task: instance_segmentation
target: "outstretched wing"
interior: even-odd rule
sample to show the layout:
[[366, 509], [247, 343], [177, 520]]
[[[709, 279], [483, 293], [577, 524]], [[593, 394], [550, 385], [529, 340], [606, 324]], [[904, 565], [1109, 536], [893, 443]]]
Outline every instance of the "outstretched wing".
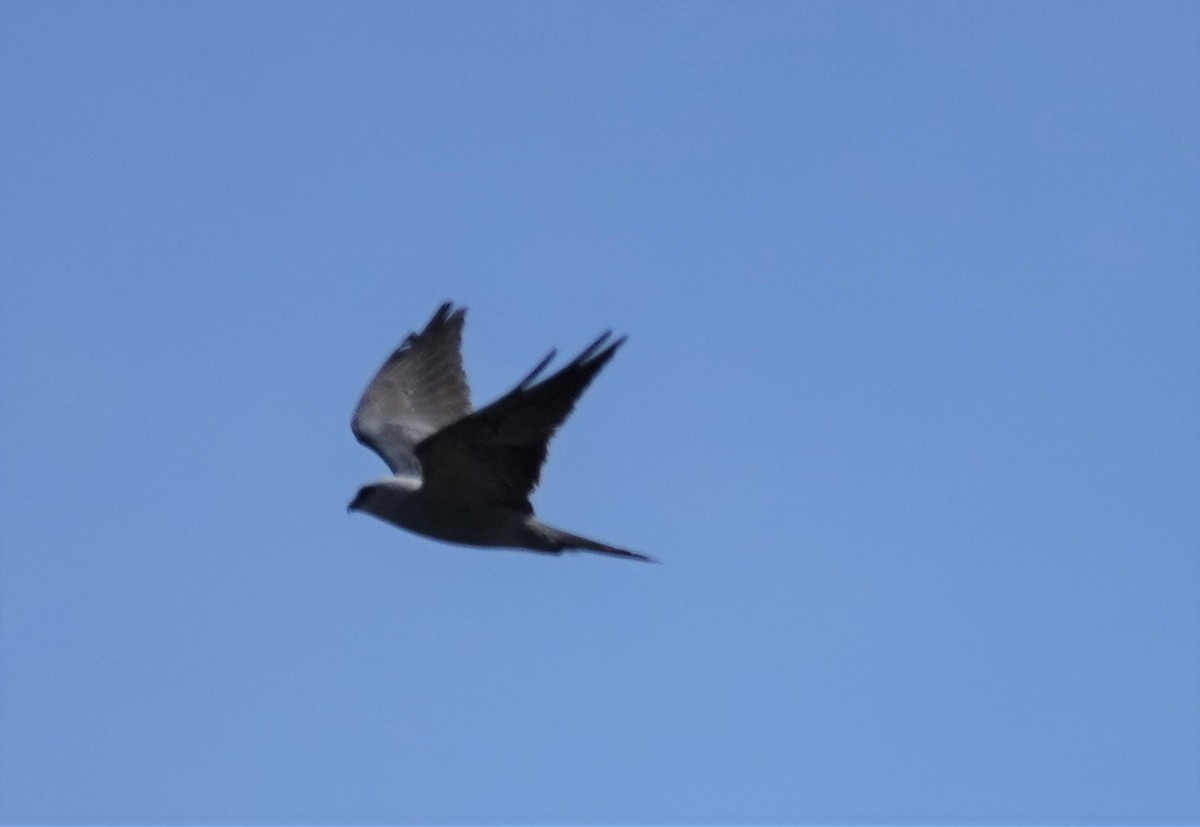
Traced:
[[610, 335], [607, 331], [575, 359], [541, 383], [533, 384], [554, 355], [553, 351], [525, 379], [501, 399], [453, 423], [418, 444], [414, 450], [424, 470], [424, 486], [441, 497], [502, 505], [527, 513], [533, 513], [528, 497], [538, 481], [550, 439], [572, 410], [578, 398], [625, 340], [623, 336], [605, 347]]
[[413, 448], [424, 439], [470, 412], [469, 388], [462, 367], [460, 348], [465, 308], [455, 309], [452, 303], [445, 302], [420, 333], [410, 334], [377, 371], [360, 400], [352, 421], [352, 429], [358, 441], [375, 451], [395, 473], [421, 473], [421, 468]]

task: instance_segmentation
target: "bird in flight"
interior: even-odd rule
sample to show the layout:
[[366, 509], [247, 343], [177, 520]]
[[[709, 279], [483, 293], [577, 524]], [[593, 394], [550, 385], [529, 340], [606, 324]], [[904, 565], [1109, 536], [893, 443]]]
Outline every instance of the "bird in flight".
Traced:
[[652, 558], [563, 531], [537, 520], [528, 497], [537, 484], [551, 437], [572, 411], [576, 401], [625, 340], [605, 332], [572, 361], [541, 381], [537, 381], [556, 353], [552, 350], [513, 390], [482, 409], [472, 411], [460, 351], [465, 309], [446, 301], [420, 333], [411, 333], [381, 366], [362, 395], [351, 423], [357, 440], [378, 454], [394, 474], [361, 487], [348, 510], [362, 511], [417, 534], [461, 545], [517, 548], [555, 554], [574, 549], [651, 562]]

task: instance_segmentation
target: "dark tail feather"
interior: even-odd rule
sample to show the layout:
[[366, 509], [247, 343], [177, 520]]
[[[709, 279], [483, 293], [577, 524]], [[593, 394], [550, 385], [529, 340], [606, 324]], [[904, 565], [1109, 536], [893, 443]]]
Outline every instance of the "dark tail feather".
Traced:
[[623, 558], [655, 563], [659, 562], [654, 558], [634, 552], [601, 543], [559, 530], [555, 530], [554, 538], [559, 544], [559, 550], [574, 549], [580, 549]]

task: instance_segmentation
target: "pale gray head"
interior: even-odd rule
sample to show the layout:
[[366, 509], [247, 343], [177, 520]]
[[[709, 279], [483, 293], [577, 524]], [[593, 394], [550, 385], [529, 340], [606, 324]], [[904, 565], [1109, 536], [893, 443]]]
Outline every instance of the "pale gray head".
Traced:
[[395, 507], [396, 503], [405, 499], [420, 487], [420, 479], [398, 476], [375, 481], [361, 487], [347, 508], [348, 512], [361, 511], [379, 516]]
[[353, 499], [349, 504], [347, 508], [347, 512], [362, 511], [368, 510], [368, 503], [376, 496], [378, 488], [377, 484], [369, 484], [360, 488]]

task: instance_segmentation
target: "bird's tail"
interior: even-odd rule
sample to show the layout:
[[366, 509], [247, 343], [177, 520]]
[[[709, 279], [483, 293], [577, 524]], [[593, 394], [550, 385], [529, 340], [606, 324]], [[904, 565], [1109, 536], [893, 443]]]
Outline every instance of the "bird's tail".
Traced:
[[608, 555], [647, 562], [658, 563], [656, 559], [648, 556], [602, 543], [557, 529], [542, 523], [539, 527], [546, 537], [552, 544], [551, 551], [562, 551], [572, 549], [580, 549]]

